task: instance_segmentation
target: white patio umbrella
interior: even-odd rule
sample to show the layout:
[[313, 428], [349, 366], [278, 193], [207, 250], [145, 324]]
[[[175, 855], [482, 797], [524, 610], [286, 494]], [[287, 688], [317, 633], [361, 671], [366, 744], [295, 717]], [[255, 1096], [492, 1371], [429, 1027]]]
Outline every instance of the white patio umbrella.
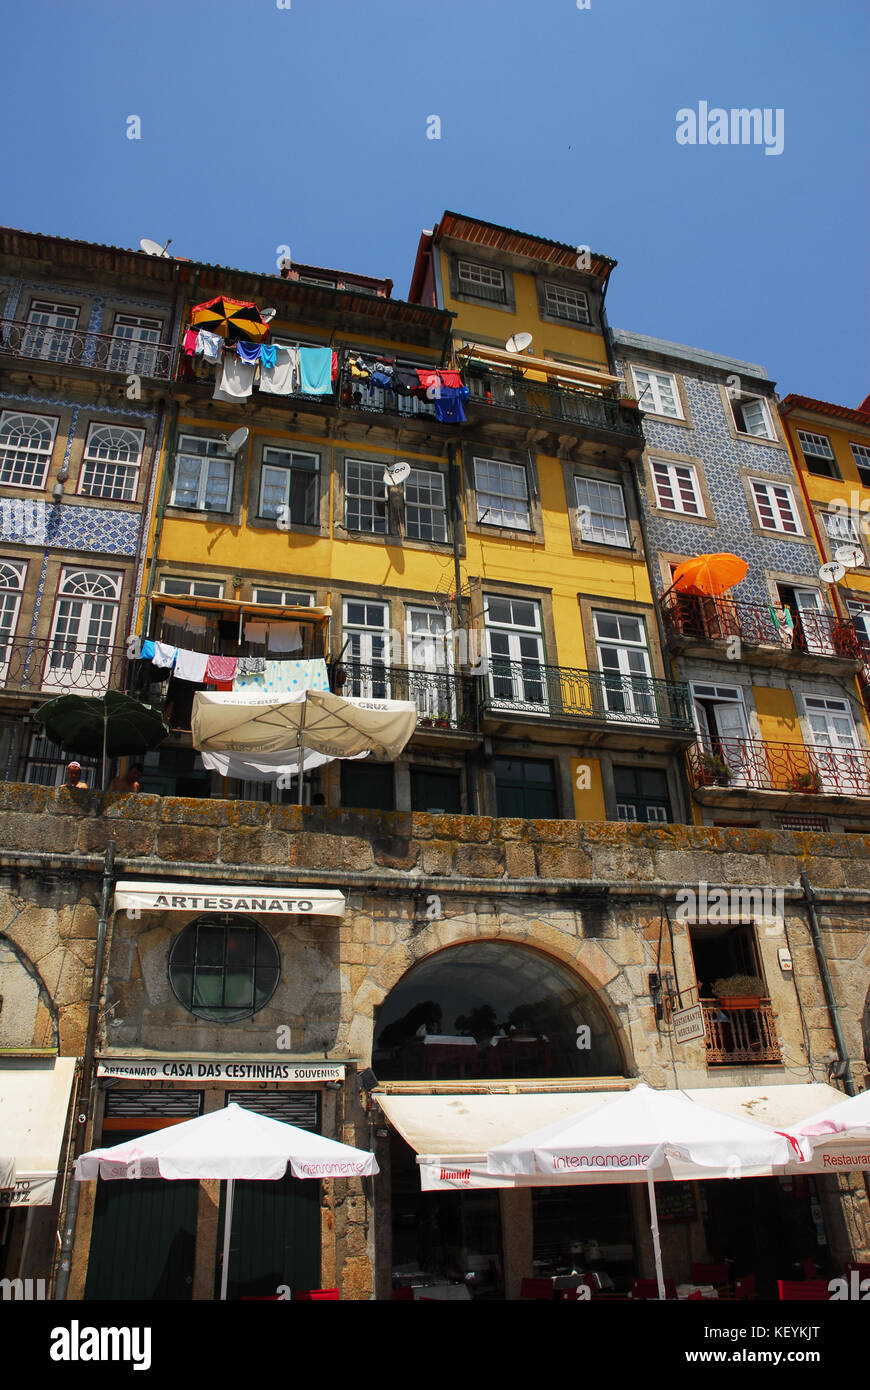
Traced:
[[572, 1174], [578, 1183], [594, 1183], [602, 1173], [646, 1171], [651, 1225], [659, 1298], [664, 1300], [665, 1292], [655, 1195], [655, 1171], [665, 1166], [670, 1156], [697, 1167], [702, 1178], [706, 1169], [725, 1169], [737, 1177], [743, 1168], [787, 1165], [793, 1150], [787, 1137], [755, 1121], [734, 1117], [695, 1102], [680, 1091], [655, 1091], [642, 1083], [629, 1092], [609, 1098], [593, 1109], [565, 1119], [487, 1151], [487, 1171], [496, 1174], [556, 1174], [567, 1181]]
[[870, 1136], [870, 1089], [844, 1100], [811, 1116], [789, 1132], [799, 1145], [803, 1156], [807, 1160], [813, 1159], [816, 1148], [822, 1150], [825, 1162], [830, 1164], [832, 1171], [848, 1168], [870, 1169], [870, 1143], [862, 1145], [864, 1152], [848, 1144], [849, 1139], [861, 1141]]
[[75, 1176], [78, 1180], [160, 1178], [171, 1180], [196, 1180], [217, 1179], [227, 1181], [221, 1299], [226, 1300], [235, 1180], [277, 1180], [285, 1175], [288, 1164], [294, 1177], [305, 1179], [372, 1176], [379, 1171], [374, 1155], [232, 1104], [221, 1109], [119, 1145], [91, 1150], [76, 1159]]
[[196, 692], [193, 703], [192, 726], [193, 746], [201, 752], [254, 755], [254, 761], [264, 754], [293, 751], [302, 760], [312, 751], [329, 759], [354, 757], [368, 752], [392, 761], [400, 755], [416, 728], [417, 712], [415, 702], [337, 696], [329, 691], [308, 690], [279, 695], [226, 692]]

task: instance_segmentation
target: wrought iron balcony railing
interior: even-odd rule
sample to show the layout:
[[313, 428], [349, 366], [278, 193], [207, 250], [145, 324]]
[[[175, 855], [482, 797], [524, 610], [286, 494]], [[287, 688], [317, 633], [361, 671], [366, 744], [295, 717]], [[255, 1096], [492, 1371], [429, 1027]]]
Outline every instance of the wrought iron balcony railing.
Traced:
[[776, 1034], [773, 1010], [769, 999], [763, 999], [757, 1006], [741, 1007], [723, 1003], [718, 1000], [701, 1000], [706, 1032], [706, 1059], [708, 1066], [781, 1063], [782, 1057]]
[[81, 329], [45, 326], [4, 318], [0, 323], [0, 354], [60, 365], [70, 365], [164, 380], [170, 377], [174, 351], [173, 345], [166, 343], [149, 343]]
[[382, 664], [367, 664], [343, 660], [335, 669], [333, 683], [337, 693], [347, 696], [376, 699], [412, 700], [416, 703], [418, 711], [418, 729], [436, 729], [473, 732], [477, 729], [476, 704], [473, 679], [459, 676], [453, 673], [387, 666]]
[[469, 372], [466, 377], [469, 393], [469, 405], [484, 405], [541, 416], [547, 420], [584, 425], [601, 430], [643, 436], [642, 417], [638, 411], [621, 405], [619, 401], [579, 389], [572, 389], [526, 380], [518, 376], [493, 374], [479, 375]]
[[870, 796], [870, 750], [859, 747], [829, 747], [726, 737], [714, 739], [708, 747], [698, 744], [687, 750], [688, 769], [693, 786], [697, 788], [717, 786], [736, 789], [863, 797]]
[[510, 713], [582, 720], [603, 720], [617, 724], [645, 725], [671, 732], [690, 732], [693, 728], [689, 691], [685, 683], [647, 676], [566, 668], [491, 656], [488, 673], [483, 678], [483, 708], [490, 714]]
[[862, 659], [865, 646], [851, 621], [843, 621], [830, 614], [804, 610], [790, 613], [782, 606], [746, 603], [725, 596], [709, 597], [671, 592], [661, 598], [661, 608], [667, 628], [675, 636], [704, 642], [738, 637], [746, 645], [765, 646], [822, 656]]
[[101, 696], [107, 689], [124, 690], [127, 677], [128, 664], [126, 648], [88, 640], [80, 644], [66, 638], [0, 641], [0, 689], [14, 693], [50, 696], [71, 693]]

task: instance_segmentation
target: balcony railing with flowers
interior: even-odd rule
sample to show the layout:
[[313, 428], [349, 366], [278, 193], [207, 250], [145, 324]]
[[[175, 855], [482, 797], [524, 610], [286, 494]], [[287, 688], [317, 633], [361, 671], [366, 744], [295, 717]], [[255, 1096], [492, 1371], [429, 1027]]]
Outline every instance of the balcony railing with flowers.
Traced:
[[483, 679], [483, 707], [490, 715], [517, 714], [581, 720], [601, 720], [614, 723], [643, 725], [672, 732], [687, 732], [693, 729], [688, 687], [684, 683], [647, 676], [576, 669], [490, 657], [488, 674]]
[[825, 747], [726, 737], [713, 740], [709, 746], [695, 745], [687, 750], [688, 769], [693, 786], [699, 788], [718, 786], [734, 789], [861, 797], [870, 797], [870, 750], [859, 747]]
[[769, 999], [764, 999], [758, 1005], [743, 1007], [731, 1004], [723, 1004], [718, 1000], [700, 1000], [705, 1022], [707, 1064], [717, 1066], [755, 1064], [781, 1064], [782, 1058], [776, 1034], [773, 1010]]
[[107, 689], [123, 690], [127, 677], [128, 665], [126, 648], [90, 640], [80, 643], [65, 638], [0, 641], [0, 689], [6, 692], [46, 696], [74, 693], [85, 695], [103, 695]]
[[174, 348], [172, 344], [145, 342], [81, 329], [45, 326], [4, 318], [0, 323], [0, 354], [52, 364], [76, 366], [164, 380], [170, 377]]
[[747, 645], [765, 645], [815, 655], [862, 660], [865, 646], [851, 621], [843, 621], [828, 613], [791, 610], [791, 627], [788, 612], [783, 606], [747, 603], [724, 596], [711, 597], [685, 594], [671, 591], [660, 600], [666, 627], [673, 636], [702, 642], [738, 638]]

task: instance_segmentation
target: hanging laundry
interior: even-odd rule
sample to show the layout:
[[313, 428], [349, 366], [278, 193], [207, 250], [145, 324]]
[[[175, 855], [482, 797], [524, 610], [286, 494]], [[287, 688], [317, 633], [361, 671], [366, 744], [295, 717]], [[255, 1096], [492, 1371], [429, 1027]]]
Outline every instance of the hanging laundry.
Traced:
[[302, 651], [303, 645], [301, 626], [297, 623], [287, 623], [280, 622], [269, 624], [268, 649], [270, 655], [286, 652]]
[[316, 395], [331, 394], [332, 388], [331, 378], [332, 362], [332, 351], [328, 348], [310, 348], [304, 347], [299, 349], [302, 393]]
[[435, 398], [435, 416], [437, 421], [449, 423], [460, 423], [466, 420], [463, 405], [464, 400], [468, 398], [469, 393], [468, 388], [464, 386], [460, 388], [443, 387], [440, 392]]
[[152, 659], [154, 666], [165, 668], [172, 667], [176, 657], [177, 647], [157, 641], [154, 642], [154, 654]]
[[198, 331], [195, 349], [196, 354], [201, 355], [205, 360], [217, 362], [220, 360], [223, 343], [221, 336], [202, 329]]
[[421, 386], [428, 391], [431, 387], [433, 394], [433, 398], [437, 398], [437, 392], [445, 388], [457, 389], [463, 386], [461, 374], [457, 369], [417, 369], [416, 373]]
[[200, 684], [205, 684], [208, 659], [207, 653], [195, 652], [179, 648], [177, 652], [174, 674], [176, 678]]
[[358, 357], [350, 360], [350, 372], [352, 378], [367, 381], [370, 375], [370, 367], [364, 358]]
[[206, 673], [206, 682], [211, 683], [222, 683], [226, 682], [232, 685], [236, 675], [238, 664], [238, 658], [231, 656], [210, 655], [207, 660]]
[[270, 366], [261, 354], [261, 372], [259, 386], [261, 392], [282, 395], [298, 394], [300, 389], [300, 356], [299, 349], [273, 345], [272, 350], [275, 354], [275, 362]]
[[265, 646], [268, 629], [266, 623], [262, 621], [246, 620], [244, 624], [244, 640], [249, 643], [256, 645], [261, 645]]
[[274, 344], [260, 344], [260, 358], [261, 368], [274, 368], [276, 364], [277, 352], [277, 346]]
[[422, 395], [424, 392], [419, 380], [417, 371], [413, 369], [394, 367], [392, 375], [392, 382], [393, 388], [399, 395]]
[[189, 356], [195, 353], [199, 334], [197, 330], [192, 328], [187, 328], [183, 341], [183, 352]]
[[332, 351], [331, 372], [331, 381], [334, 383], [338, 375], [338, 352], [335, 350]]
[[237, 665], [236, 677], [259, 674], [265, 672], [265, 658], [261, 657], [239, 657]]
[[234, 691], [247, 689], [271, 693], [291, 693], [311, 689], [328, 691], [329, 687], [324, 659], [300, 660], [266, 660], [264, 671], [256, 674], [238, 674], [234, 683]]
[[236, 342], [236, 350], [237, 354], [242, 361], [246, 363], [255, 364], [261, 360], [262, 348], [260, 344], [256, 344], [243, 341]]
[[146, 639], [141, 643], [140, 655], [140, 659], [145, 660], [153, 660], [155, 653], [155, 644], [153, 640]]
[[215, 377], [215, 388], [212, 399], [234, 403], [239, 400], [248, 398], [252, 391], [255, 365], [244, 362], [236, 355], [227, 353], [217, 367]]

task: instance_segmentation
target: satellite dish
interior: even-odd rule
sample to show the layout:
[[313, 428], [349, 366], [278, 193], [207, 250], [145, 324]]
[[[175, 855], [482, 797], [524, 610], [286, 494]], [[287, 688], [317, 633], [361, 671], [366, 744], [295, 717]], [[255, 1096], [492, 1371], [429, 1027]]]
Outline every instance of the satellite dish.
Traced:
[[141, 250], [145, 253], [152, 256], [167, 257], [167, 249], [173, 239], [169, 239], [163, 247], [155, 241], [147, 238], [142, 238], [139, 244]]
[[525, 352], [531, 344], [533, 340], [533, 335], [528, 332], [520, 332], [510, 337], [507, 341], [505, 345], [506, 350], [513, 353], [518, 353]]
[[819, 568], [818, 573], [819, 578], [827, 584], [832, 584], [837, 582], [842, 579], [846, 572], [846, 566], [838, 561], [831, 561], [825, 563]]
[[270, 322], [275, 316], [277, 311], [275, 307], [270, 307], [261, 311], [261, 317], [264, 322]]
[[290, 270], [293, 264], [292, 259], [289, 255], [286, 255], [281, 257], [278, 263], [279, 269], [284, 270]]
[[388, 487], [397, 487], [402, 485], [409, 475], [411, 470], [410, 464], [403, 461], [395, 464], [386, 468], [383, 475], [383, 480]]
[[865, 556], [863, 550], [858, 546], [847, 546], [838, 547], [834, 553], [834, 561], [842, 565], [847, 569], [855, 568], [864, 565], [865, 561]]
[[238, 453], [245, 444], [249, 436], [249, 429], [246, 427], [241, 427], [235, 431], [228, 437], [222, 435], [222, 441], [225, 445], [228, 451], [234, 455]]

